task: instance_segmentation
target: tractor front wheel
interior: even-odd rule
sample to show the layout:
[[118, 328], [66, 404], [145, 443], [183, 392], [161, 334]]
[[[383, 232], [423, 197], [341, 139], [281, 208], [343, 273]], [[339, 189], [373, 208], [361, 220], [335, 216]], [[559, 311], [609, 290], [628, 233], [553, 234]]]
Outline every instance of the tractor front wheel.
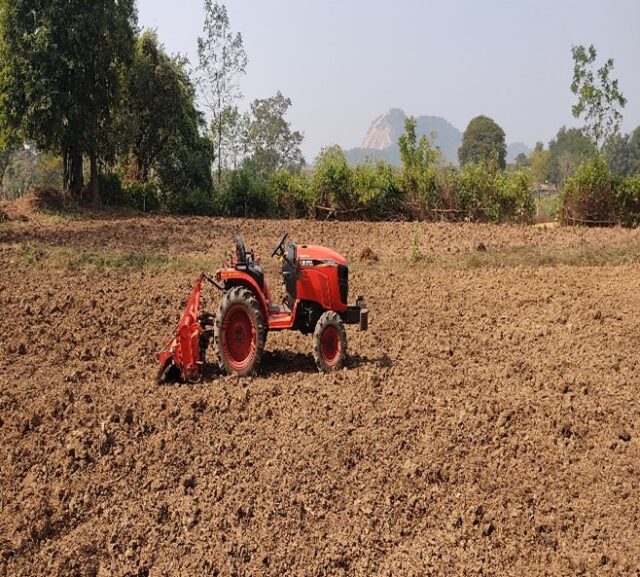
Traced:
[[260, 364], [264, 348], [266, 335], [266, 326], [260, 306], [254, 294], [248, 289], [241, 287], [234, 287], [224, 294], [214, 324], [214, 346], [218, 364], [221, 370], [228, 375], [246, 376], [255, 374]]
[[343, 367], [346, 358], [347, 350], [347, 340], [345, 327], [339, 315], [333, 311], [327, 311], [321, 316], [316, 325], [313, 337], [313, 353], [316, 364], [319, 370], [323, 372], [329, 372], [337, 370]]

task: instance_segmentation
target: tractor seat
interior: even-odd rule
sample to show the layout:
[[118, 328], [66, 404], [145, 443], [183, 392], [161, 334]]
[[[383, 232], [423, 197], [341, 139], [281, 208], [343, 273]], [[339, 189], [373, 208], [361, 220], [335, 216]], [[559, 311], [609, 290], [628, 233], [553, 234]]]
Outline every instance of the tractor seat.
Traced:
[[260, 290], [264, 290], [264, 272], [261, 266], [253, 262], [247, 262], [245, 263], [240, 263], [236, 264], [236, 269], [238, 270], [247, 272], [255, 281], [260, 289]]

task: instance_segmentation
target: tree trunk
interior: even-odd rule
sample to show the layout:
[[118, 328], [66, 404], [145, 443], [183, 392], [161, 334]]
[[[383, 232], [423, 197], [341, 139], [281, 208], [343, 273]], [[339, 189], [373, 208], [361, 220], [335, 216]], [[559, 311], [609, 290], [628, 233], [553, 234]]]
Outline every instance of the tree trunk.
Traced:
[[218, 185], [220, 186], [221, 182], [222, 170], [222, 158], [221, 154], [222, 142], [222, 116], [221, 114], [218, 123]]
[[4, 188], [3, 186], [4, 178], [7, 166], [5, 163], [0, 163], [0, 198], [4, 198]]
[[84, 183], [83, 176], [83, 158], [82, 153], [75, 150], [67, 149], [64, 154], [64, 180], [63, 185], [64, 189], [70, 191], [73, 197], [78, 200], [81, 200]]
[[90, 179], [89, 186], [90, 202], [93, 204], [99, 204], [99, 191], [98, 168], [98, 162], [96, 153], [93, 151], [90, 155]]

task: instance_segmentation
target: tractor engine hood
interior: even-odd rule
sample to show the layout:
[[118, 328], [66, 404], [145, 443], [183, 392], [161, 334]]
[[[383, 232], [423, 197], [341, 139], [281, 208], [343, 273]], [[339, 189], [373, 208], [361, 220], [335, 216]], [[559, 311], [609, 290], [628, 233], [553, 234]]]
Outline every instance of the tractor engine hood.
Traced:
[[297, 250], [297, 257], [299, 261], [319, 261], [325, 263], [333, 262], [336, 265], [346, 265], [346, 259], [341, 255], [335, 251], [329, 248], [315, 245], [298, 245]]

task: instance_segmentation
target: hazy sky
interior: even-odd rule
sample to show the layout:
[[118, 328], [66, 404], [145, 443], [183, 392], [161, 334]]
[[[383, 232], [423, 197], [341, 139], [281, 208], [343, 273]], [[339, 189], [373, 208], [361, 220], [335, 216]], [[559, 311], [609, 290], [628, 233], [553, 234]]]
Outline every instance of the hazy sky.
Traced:
[[[322, 146], [337, 143], [346, 148], [359, 146], [372, 121], [392, 107], [402, 108], [408, 114], [442, 116], [463, 131], [469, 120], [480, 113], [493, 117], [505, 130], [508, 142], [522, 141], [531, 146], [538, 140], [548, 143], [561, 125], [577, 125], [570, 112], [574, 97], [569, 88], [572, 74], [571, 45], [594, 43], [600, 61], [611, 56], [615, 61], [614, 74], [627, 101], [622, 129], [628, 132], [640, 124], [640, 0], [381, 0], [227, 0], [232, 30], [242, 32], [249, 63], [240, 85], [244, 98], [240, 108], [245, 110], [252, 99], [269, 97], [279, 90], [293, 101], [289, 116], [293, 127], [305, 133], [303, 152], [310, 163]], [[139, 25], [156, 29], [167, 50], [188, 56], [195, 66], [197, 36], [202, 32], [203, 0], [138, 0]]]

